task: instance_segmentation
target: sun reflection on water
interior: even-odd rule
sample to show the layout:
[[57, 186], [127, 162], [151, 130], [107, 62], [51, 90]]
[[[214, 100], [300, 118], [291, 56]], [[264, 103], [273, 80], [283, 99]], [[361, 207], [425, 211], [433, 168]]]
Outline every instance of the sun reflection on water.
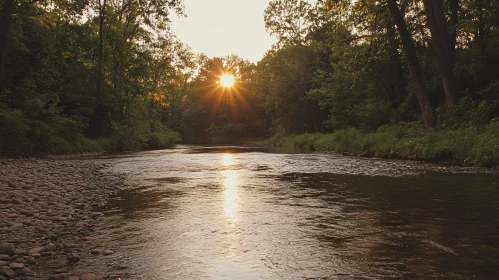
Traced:
[[229, 166], [234, 165], [234, 161], [233, 156], [232, 154], [224, 154], [224, 155], [221, 161], [223, 167], [224, 166]]
[[237, 170], [225, 170], [220, 173], [225, 177], [222, 185], [226, 188], [223, 192], [224, 196], [224, 202], [223, 209], [226, 216], [230, 221], [234, 221], [236, 219], [237, 209], [237, 200], [238, 196], [237, 192], [237, 188], [239, 184], [238, 174]]

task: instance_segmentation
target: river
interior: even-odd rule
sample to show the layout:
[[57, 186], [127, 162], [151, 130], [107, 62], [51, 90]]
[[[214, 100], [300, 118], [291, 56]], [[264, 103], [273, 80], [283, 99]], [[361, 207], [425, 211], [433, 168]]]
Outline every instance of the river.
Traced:
[[107, 172], [125, 174], [127, 187], [108, 203], [103, 221], [96, 237], [103, 246], [117, 251], [112, 257], [104, 256], [91, 263], [79, 264], [81, 269], [91, 269], [121, 274], [121, 279], [471, 279], [495, 279], [499, 273], [499, 174], [482, 170], [431, 165], [418, 162], [357, 158], [315, 153], [277, 153], [255, 148], [179, 146], [175, 149], [137, 153], [101, 158], [114, 164]]

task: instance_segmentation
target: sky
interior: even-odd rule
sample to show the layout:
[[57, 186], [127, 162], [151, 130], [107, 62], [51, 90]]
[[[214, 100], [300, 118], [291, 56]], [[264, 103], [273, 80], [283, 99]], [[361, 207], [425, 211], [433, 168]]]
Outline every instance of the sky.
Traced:
[[203, 53], [211, 57], [223, 57], [232, 54], [236, 54], [242, 58], [247, 59], [252, 62], [258, 62], [263, 56], [265, 52], [276, 42], [275, 38], [270, 36], [265, 30], [264, 17], [264, 11], [270, 0], [183, 0], [187, 17], [183, 18], [172, 17], [172, 29], [179, 39], [191, 47], [193, 52], [198, 53]]

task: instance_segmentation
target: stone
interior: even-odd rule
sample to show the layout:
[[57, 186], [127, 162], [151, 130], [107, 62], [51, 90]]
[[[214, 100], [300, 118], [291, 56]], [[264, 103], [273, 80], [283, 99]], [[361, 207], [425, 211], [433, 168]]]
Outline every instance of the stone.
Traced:
[[80, 280], [98, 280], [98, 279], [95, 275], [90, 273], [85, 273], [87, 274], [82, 274], [84, 275], [80, 276]]
[[114, 251], [110, 250], [106, 250], [102, 251], [102, 254], [105, 255], [109, 255], [114, 254]]
[[1, 244], [0, 245], [0, 254], [13, 254], [15, 249], [14, 245], [10, 243], [3, 243]]
[[49, 276], [48, 280], [66, 280], [68, 278], [67, 275], [63, 274], [57, 274]]
[[15, 270], [16, 269], [23, 269], [25, 265], [23, 264], [25, 263], [13, 263], [15, 262], [9, 264], [9, 266], [10, 268]]
[[44, 247], [34, 247], [36, 248], [29, 249], [28, 252], [29, 255], [38, 254], [40, 254], [46, 250], [46, 248]]
[[14, 278], [16, 275], [16, 273], [11, 269], [8, 267], [4, 266], [0, 268], [0, 275], [3, 275], [9, 278]]
[[23, 223], [15, 223], [9, 228], [14, 229], [15, 229], [23, 227]]
[[13, 258], [8, 255], [4, 254], [0, 254], [0, 261], [11, 261], [12, 259]]
[[29, 264], [35, 264], [36, 262], [34, 257], [30, 256], [26, 257], [25, 258], [26, 262]]
[[14, 251], [14, 255], [26, 255], [26, 251], [23, 249], [15, 249]]
[[37, 258], [41, 257], [41, 254], [39, 253], [32, 253], [34, 254], [30, 254], [33, 258]]
[[56, 236], [58, 235], [52, 234], [50, 236], [49, 234], [49, 239], [52, 241], [56, 241], [58, 237]]
[[21, 269], [15, 269], [14, 271], [17, 275], [24, 276], [25, 276], [25, 269], [23, 268]]
[[32, 219], [23, 219], [25, 220], [21, 220], [20, 222], [26, 225], [31, 225], [32, 223]]
[[8, 265], [8, 262], [4, 261], [0, 261], [0, 267]]
[[71, 253], [67, 254], [67, 259], [69, 262], [73, 262], [74, 263], [80, 261], [80, 256], [78, 254], [74, 253]]
[[36, 273], [30, 269], [28, 268], [24, 268], [24, 271], [26, 276], [35, 277], [36, 275]]
[[71, 276], [66, 280], [80, 280], [80, 277], [76, 276]]

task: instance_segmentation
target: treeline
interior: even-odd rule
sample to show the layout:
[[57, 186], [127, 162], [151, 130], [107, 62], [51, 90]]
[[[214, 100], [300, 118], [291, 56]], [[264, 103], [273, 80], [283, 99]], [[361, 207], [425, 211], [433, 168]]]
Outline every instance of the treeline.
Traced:
[[[214, 58], [193, 54], [188, 47], [177, 40], [170, 29], [170, 17], [174, 14], [183, 15], [184, 11], [180, 0], [143, 1], [129, 0], [72, 1], [68, 0], [4, 0], [1, 5], [0, 34], [1, 71], [0, 98], [0, 152], [10, 154], [54, 153], [97, 150], [118, 151], [169, 147], [182, 139], [187, 142], [205, 142], [216, 136], [232, 135], [245, 136], [262, 129], [254, 110], [254, 101], [251, 97], [249, 81], [254, 72], [254, 65], [238, 57]], [[238, 80], [238, 87], [228, 90], [217, 84], [219, 75], [226, 72], [234, 73]], [[244, 103], [239, 100], [244, 95]]]
[[[473, 0], [374, 1], [368, 0], [351, 1], [333, 0], [322, 1], [272, 0], [265, 13], [265, 20], [268, 31], [278, 37], [278, 45], [267, 53], [258, 65], [254, 81], [255, 93], [259, 98], [275, 136], [309, 134], [300, 137], [274, 138], [272, 142], [278, 145], [310, 146], [317, 149], [387, 157], [417, 158], [432, 161], [453, 161], [458, 163], [491, 165], [499, 164], [498, 118], [499, 114], [499, 1]], [[324, 136], [312, 133], [333, 133]]]
[[[194, 54], [174, 36], [169, 24], [172, 14], [185, 14], [180, 0], [141, 1], [133, 0], [54, 1], [2, 0], [0, 26], [1, 80], [0, 89], [0, 151], [7, 153], [65, 152], [102, 149], [110, 151], [170, 147], [174, 142], [199, 143], [228, 143], [255, 136], [274, 135], [282, 136], [309, 133], [336, 133], [355, 130], [361, 134], [393, 131], [399, 140], [418, 131], [425, 135], [437, 132], [441, 140], [446, 131], [463, 131], [462, 139], [478, 134], [495, 136], [499, 115], [499, 2], [489, 0], [360, 1], [332, 0], [324, 1], [272, 0], [265, 12], [264, 19], [268, 32], [278, 38], [278, 42], [256, 65], [238, 57], [213, 58]], [[490, 140], [480, 156], [499, 162], [499, 143]], [[237, 80], [234, 88], [220, 85], [221, 74], [233, 74]], [[437, 153], [452, 157], [456, 152], [444, 144]], [[358, 146], [354, 152], [363, 153], [364, 146], [373, 147], [372, 141]], [[422, 145], [428, 141], [413, 149], [422, 153]]]
[[266, 112], [271, 114], [271, 121], [274, 129], [284, 129], [284, 133], [326, 132], [341, 128], [355, 127], [364, 130], [374, 130], [384, 125], [406, 122], [424, 122], [427, 127], [447, 126], [456, 127], [470, 125], [483, 126], [499, 116], [499, 2], [482, 0], [374, 1], [369, 0], [349, 1], [335, 0], [323, 1], [273, 0], [265, 12], [266, 28], [280, 39], [278, 45], [267, 53], [259, 63], [254, 81], [255, 92], [261, 99]]

